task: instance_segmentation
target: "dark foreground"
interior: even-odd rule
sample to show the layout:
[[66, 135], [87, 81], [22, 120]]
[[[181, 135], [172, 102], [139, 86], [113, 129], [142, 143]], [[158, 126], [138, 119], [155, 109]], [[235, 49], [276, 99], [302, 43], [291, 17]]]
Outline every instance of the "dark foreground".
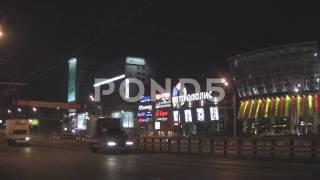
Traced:
[[235, 159], [211, 158], [203, 156], [178, 155], [168, 154], [141, 154], [136, 153], [127, 155], [123, 154], [115, 154], [111, 155], [103, 154], [92, 154], [84, 149], [60, 148], [43, 147], [39, 146], [23, 147], [8, 147], [5, 143], [0, 143], [0, 180], [13, 179], [11, 180], [22, 179], [42, 180], [55, 179], [59, 180], [84, 179], [113, 179], [117, 180], [128, 179], [134, 179], [141, 180], [146, 179], [155, 180], [178, 179], [212, 179], [255, 179], [259, 180], [288, 179], [320, 179], [320, 164], [314, 163], [292, 162], [285, 162], [277, 160], [247, 160]]

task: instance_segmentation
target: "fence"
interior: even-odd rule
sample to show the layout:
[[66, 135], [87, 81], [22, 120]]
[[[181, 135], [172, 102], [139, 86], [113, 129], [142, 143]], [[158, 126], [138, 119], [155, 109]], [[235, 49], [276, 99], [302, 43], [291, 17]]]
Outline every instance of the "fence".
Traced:
[[225, 138], [203, 139], [181, 138], [140, 138], [136, 139], [136, 145], [139, 150], [158, 152], [171, 152], [194, 153], [208, 154], [226, 156], [253, 157], [269, 157], [292, 158], [315, 159], [320, 159], [320, 137], [267, 137], [265, 138]]

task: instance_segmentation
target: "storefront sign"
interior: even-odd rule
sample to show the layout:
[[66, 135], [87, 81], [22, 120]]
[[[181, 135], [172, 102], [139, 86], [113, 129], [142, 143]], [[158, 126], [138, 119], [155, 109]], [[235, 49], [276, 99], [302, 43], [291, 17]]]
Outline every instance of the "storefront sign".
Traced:
[[158, 110], [157, 110], [155, 114], [156, 119], [159, 120], [164, 121], [168, 120], [169, 111], [168, 113], [168, 111]]
[[208, 91], [206, 92], [202, 92], [198, 93], [188, 94], [180, 96], [174, 96], [172, 97], [172, 101], [175, 108], [178, 104], [184, 104], [185, 101], [189, 102], [202, 100], [213, 99], [212, 92], [213, 91]]
[[138, 108], [139, 111], [142, 111], [147, 110], [152, 111], [152, 105], [140, 105]]
[[155, 107], [156, 109], [165, 108], [171, 107], [171, 97], [170, 93], [165, 93], [161, 94], [157, 94], [156, 97], [156, 103]]
[[151, 97], [149, 96], [142, 96], [140, 99], [140, 103], [152, 102], [151, 101]]

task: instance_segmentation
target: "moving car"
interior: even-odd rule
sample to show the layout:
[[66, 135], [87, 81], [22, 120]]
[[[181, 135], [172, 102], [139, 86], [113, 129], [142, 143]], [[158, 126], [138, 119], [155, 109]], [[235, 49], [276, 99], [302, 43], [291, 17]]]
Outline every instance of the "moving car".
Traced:
[[90, 148], [93, 152], [97, 152], [104, 151], [102, 152], [111, 151], [115, 152], [120, 151], [133, 150], [134, 148], [134, 141], [128, 137], [124, 130], [122, 129], [121, 124], [121, 120], [116, 118], [108, 118], [100, 117], [98, 118], [94, 118], [90, 119], [88, 126], [88, 134], [87, 139], [90, 146]]

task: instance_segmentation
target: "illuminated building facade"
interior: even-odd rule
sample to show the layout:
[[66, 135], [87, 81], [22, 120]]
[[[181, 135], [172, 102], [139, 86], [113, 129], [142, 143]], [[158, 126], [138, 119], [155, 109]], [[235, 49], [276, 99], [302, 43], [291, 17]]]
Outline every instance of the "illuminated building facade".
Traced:
[[104, 65], [97, 69], [95, 74], [95, 78], [114, 79], [113, 82], [115, 84], [115, 88], [113, 93], [109, 95], [103, 95], [103, 91], [109, 88], [109, 84], [102, 84], [99, 89], [100, 93], [100, 100], [95, 104], [98, 104], [98, 114], [109, 117], [118, 118], [122, 120], [122, 127], [135, 131], [137, 126], [137, 120], [146, 121], [141, 117], [145, 112], [141, 110], [140, 114], [136, 113], [139, 106], [139, 102], [128, 102], [122, 99], [119, 92], [119, 88], [121, 83], [125, 80], [125, 97], [133, 97], [137, 95], [139, 88], [135, 84], [127, 82], [127, 78], [135, 78], [139, 80], [143, 83], [145, 88], [145, 92], [149, 92], [150, 87], [150, 78], [154, 76], [154, 72], [155, 72], [151, 63], [149, 60], [143, 58], [133, 57], [123, 57], [117, 59], [114, 61]]
[[240, 104], [237, 116], [238, 121], [244, 133], [265, 135], [280, 134], [315, 134], [319, 132], [319, 103], [320, 73], [320, 64], [318, 56], [318, 48], [316, 42], [306, 42], [268, 48], [241, 54], [228, 59], [229, 65], [233, 76], [233, 80], [240, 100]]

